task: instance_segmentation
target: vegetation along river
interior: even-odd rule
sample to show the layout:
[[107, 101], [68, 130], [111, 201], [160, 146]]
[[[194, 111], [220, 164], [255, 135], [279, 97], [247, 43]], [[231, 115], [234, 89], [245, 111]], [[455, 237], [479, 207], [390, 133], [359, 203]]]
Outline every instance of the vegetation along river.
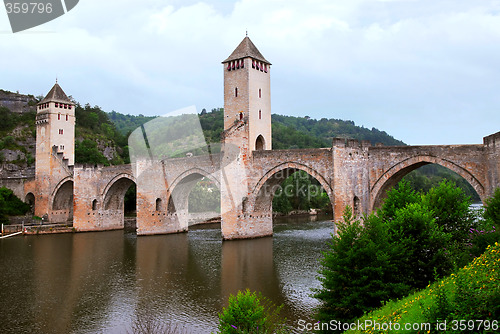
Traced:
[[217, 329], [217, 315], [227, 303], [228, 296], [246, 288], [260, 292], [277, 304], [284, 304], [282, 313], [295, 328], [299, 319], [310, 319], [318, 301], [311, 297], [311, 288], [320, 286], [316, 279], [319, 258], [334, 228], [331, 220], [313, 220], [307, 217], [281, 219], [274, 222], [274, 237], [222, 242], [219, 223], [192, 228], [188, 233], [138, 237], [132, 232], [120, 231], [16, 237], [0, 240], [0, 314], [2, 333], [123, 333], [132, 330], [135, 321], [152, 321], [169, 322], [184, 327], [190, 333], [208, 333]]

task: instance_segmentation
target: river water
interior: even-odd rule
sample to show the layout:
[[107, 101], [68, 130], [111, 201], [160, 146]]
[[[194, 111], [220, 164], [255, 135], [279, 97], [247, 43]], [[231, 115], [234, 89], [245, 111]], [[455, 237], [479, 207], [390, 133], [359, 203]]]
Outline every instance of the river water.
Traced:
[[260, 292], [275, 303], [284, 305], [282, 312], [289, 324], [297, 326], [298, 319], [310, 319], [318, 301], [311, 297], [311, 288], [320, 287], [316, 277], [320, 257], [333, 230], [333, 224], [330, 220], [314, 221], [308, 218], [275, 220], [273, 237], [222, 242], [220, 224], [205, 225], [191, 229], [188, 233], [138, 237], [132, 232], [120, 231], [16, 237], [0, 240], [0, 324], [2, 333], [123, 333], [131, 330], [136, 322], [155, 322], [176, 324], [191, 333], [209, 333], [217, 329], [217, 315], [227, 303], [228, 296], [246, 288]]

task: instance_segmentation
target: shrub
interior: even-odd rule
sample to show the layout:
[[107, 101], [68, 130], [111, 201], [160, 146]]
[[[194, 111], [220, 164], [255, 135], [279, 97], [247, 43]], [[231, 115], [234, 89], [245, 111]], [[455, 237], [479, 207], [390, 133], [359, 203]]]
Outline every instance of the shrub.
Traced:
[[280, 319], [279, 314], [282, 306], [276, 307], [271, 301], [264, 297], [260, 293], [252, 292], [248, 288], [245, 292], [239, 291], [236, 296], [230, 294], [228, 307], [223, 309], [222, 313], [219, 314], [219, 318], [218, 333], [225, 334], [250, 333], [262, 334], [273, 333], [287, 333], [286, 329], [284, 325], [284, 320]]
[[392, 276], [397, 269], [390, 261], [401, 249], [397, 247], [391, 248], [389, 244], [387, 231], [378, 217], [372, 216], [364, 219], [364, 227], [360, 220], [354, 220], [351, 207], [346, 207], [342, 221], [337, 224], [338, 234], [329, 241], [329, 249], [323, 253], [319, 279], [322, 285], [321, 289], [317, 289], [314, 296], [322, 301], [322, 305], [317, 311], [317, 320], [327, 322], [333, 319], [345, 322], [355, 319], [367, 311], [380, 306], [382, 301], [398, 296], [407, 289], [404, 285], [398, 284]]

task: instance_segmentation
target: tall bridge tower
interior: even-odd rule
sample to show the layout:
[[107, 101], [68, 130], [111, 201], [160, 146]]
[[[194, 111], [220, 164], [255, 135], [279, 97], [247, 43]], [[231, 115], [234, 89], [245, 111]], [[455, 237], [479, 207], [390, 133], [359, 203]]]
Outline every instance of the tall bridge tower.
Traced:
[[250, 153], [256, 150], [269, 150], [272, 148], [271, 127], [271, 106], [270, 79], [271, 63], [265, 59], [253, 43], [247, 35], [227, 59], [222, 62], [224, 73], [224, 130], [229, 137], [230, 129], [239, 123], [246, 123], [246, 130], [245, 143], [238, 143], [248, 148]]
[[[66, 179], [72, 179], [72, 167], [74, 163], [75, 117], [75, 105], [67, 96], [57, 82], [56, 82], [44, 99], [37, 104], [36, 127], [36, 153], [35, 176], [35, 215], [42, 217], [46, 216], [50, 221], [54, 221], [50, 211], [59, 211], [65, 209], [68, 215], [72, 211], [73, 185], [72, 181], [68, 183], [60, 183]], [[68, 219], [69, 216], [62, 219]]]

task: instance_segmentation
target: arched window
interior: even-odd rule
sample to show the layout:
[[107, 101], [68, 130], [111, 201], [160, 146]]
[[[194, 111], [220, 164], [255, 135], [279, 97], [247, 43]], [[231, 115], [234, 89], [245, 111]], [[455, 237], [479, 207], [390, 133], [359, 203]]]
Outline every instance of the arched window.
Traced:
[[156, 200], [156, 211], [162, 211], [163, 209], [162, 203], [162, 199], [158, 198]]
[[236, 86], [235, 91], [235, 97], [238, 97], [238, 89]]
[[259, 119], [262, 119], [262, 112], [263, 111], [259, 110]]
[[242, 120], [243, 118], [243, 112], [240, 112], [239, 115], [239, 119]]
[[92, 210], [97, 210], [97, 201], [95, 198], [92, 202]]
[[262, 135], [259, 135], [256, 140], [255, 149], [255, 150], [259, 151], [261, 150], [265, 150], [265, 141]]
[[259, 98], [261, 98], [261, 89], [259, 87]]
[[60, 120], [61, 114], [59, 112], [58, 116], [58, 120]]
[[66, 121], [68, 121], [68, 114], [66, 114]]
[[358, 197], [356, 196], [354, 196], [353, 201], [353, 214], [357, 217], [359, 217], [361, 212], [360, 203], [360, 201]]

